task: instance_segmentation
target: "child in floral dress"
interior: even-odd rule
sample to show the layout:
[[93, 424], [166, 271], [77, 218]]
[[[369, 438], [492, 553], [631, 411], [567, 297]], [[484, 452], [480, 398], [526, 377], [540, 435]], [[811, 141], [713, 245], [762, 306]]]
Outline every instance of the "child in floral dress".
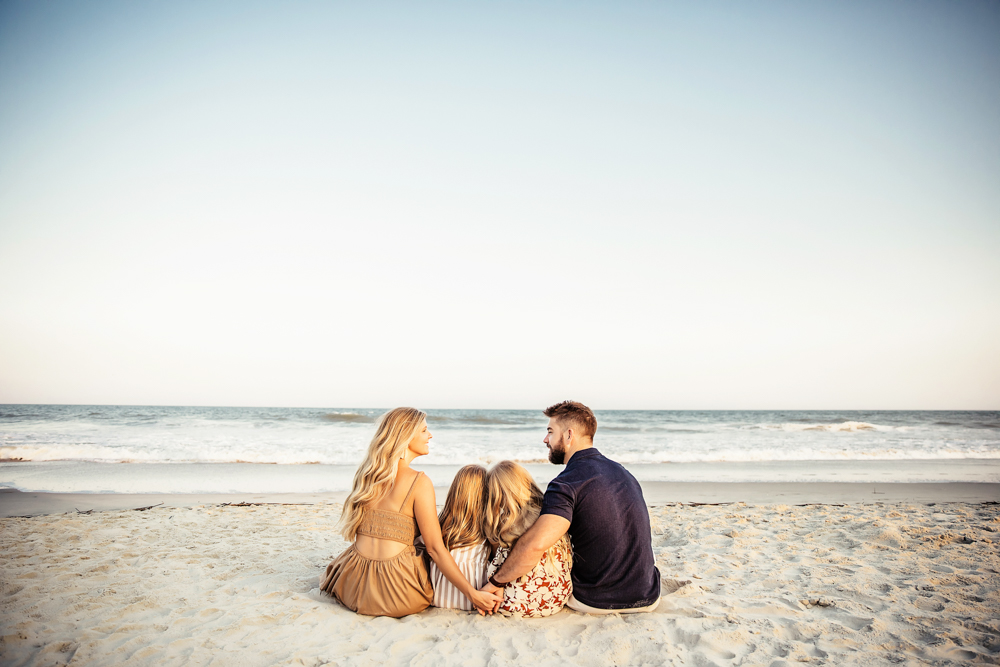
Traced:
[[[526, 532], [539, 516], [543, 495], [526, 469], [512, 461], [502, 461], [486, 474], [487, 493], [484, 532], [494, 551], [486, 573], [487, 577], [493, 576], [503, 564], [518, 538]], [[503, 615], [533, 618], [548, 616], [561, 610], [572, 593], [572, 550], [568, 536], [564, 536], [541, 557], [538, 564], [525, 575], [506, 584], [504, 588], [504, 600], [497, 611]]]

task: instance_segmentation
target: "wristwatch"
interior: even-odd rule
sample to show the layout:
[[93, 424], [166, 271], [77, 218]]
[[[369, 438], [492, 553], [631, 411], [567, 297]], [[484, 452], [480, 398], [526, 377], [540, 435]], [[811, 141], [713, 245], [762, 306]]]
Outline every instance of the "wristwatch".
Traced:
[[496, 576], [495, 574], [489, 577], [488, 580], [490, 584], [498, 588], [504, 588], [506, 584], [502, 582], [498, 582], [495, 578]]

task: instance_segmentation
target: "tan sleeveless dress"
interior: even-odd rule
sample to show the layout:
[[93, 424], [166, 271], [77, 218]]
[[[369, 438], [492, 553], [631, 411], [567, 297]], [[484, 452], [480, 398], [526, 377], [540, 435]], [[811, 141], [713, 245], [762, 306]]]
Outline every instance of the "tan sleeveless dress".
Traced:
[[351, 610], [363, 615], [400, 617], [422, 611], [432, 603], [433, 591], [426, 563], [421, 552], [413, 545], [418, 531], [415, 518], [401, 513], [414, 491], [416, 482], [423, 473], [418, 473], [398, 511], [364, 508], [357, 534], [400, 542], [407, 545], [403, 552], [386, 559], [373, 559], [362, 556], [353, 544], [329, 565], [321, 582], [321, 591], [330, 594]]

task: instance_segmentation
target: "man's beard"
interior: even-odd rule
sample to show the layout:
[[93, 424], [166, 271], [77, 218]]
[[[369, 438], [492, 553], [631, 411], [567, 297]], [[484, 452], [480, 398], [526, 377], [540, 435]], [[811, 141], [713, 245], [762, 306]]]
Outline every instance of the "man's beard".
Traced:
[[564, 463], [565, 455], [565, 450], [558, 450], [554, 447], [550, 445], [548, 457], [550, 462], [557, 465], [561, 465]]

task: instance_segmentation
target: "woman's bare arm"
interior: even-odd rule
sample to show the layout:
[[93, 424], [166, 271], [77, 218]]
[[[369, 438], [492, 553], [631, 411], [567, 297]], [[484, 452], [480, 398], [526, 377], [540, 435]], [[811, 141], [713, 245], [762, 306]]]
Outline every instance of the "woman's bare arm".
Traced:
[[416, 485], [414, 496], [414, 514], [428, 553], [445, 577], [472, 601], [481, 614], [487, 612], [492, 613], [498, 600], [502, 602], [502, 596], [477, 590], [464, 576], [454, 560], [450, 552], [443, 543], [440, 526], [437, 515], [434, 488], [427, 475], [421, 475]]

